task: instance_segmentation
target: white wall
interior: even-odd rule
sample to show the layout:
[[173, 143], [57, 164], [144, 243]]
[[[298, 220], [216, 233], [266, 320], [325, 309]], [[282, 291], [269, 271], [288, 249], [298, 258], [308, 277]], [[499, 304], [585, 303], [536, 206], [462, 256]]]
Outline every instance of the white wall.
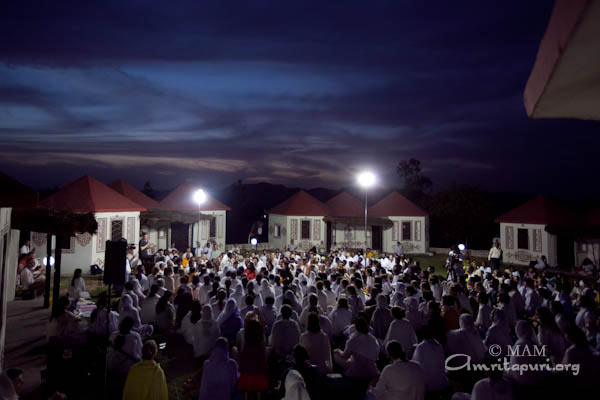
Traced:
[[226, 239], [226, 216], [227, 212], [224, 210], [204, 211], [200, 212], [204, 215], [214, 216], [216, 219], [215, 236], [209, 238], [210, 228], [210, 221], [206, 220], [202, 220], [197, 223], [193, 224], [189, 238], [191, 247], [196, 247], [196, 243], [198, 240], [203, 247], [208, 240], [214, 241], [216, 245], [213, 249], [212, 256], [217, 258], [219, 254], [225, 251]]
[[[61, 271], [61, 275], [66, 276], [72, 275], [75, 269], [80, 268], [86, 273], [89, 273], [89, 267], [94, 264], [104, 267], [105, 245], [106, 240], [112, 240], [111, 235], [111, 221], [118, 220], [123, 220], [122, 231], [123, 237], [127, 239], [129, 243], [137, 244], [139, 240], [140, 224], [139, 212], [103, 212], [94, 214], [98, 224], [98, 230], [97, 234], [91, 235], [86, 233], [77, 235], [70, 239], [71, 249], [62, 249]], [[32, 247], [36, 247], [36, 256], [42, 258], [46, 256], [46, 236], [32, 231], [31, 236]], [[55, 240], [53, 240], [53, 254], [55, 247]]]
[[593, 261], [596, 266], [600, 265], [600, 238], [595, 239], [582, 239], [576, 240], [574, 244], [575, 264], [576, 266], [580, 266], [585, 258], [588, 258]]
[[[535, 224], [500, 223], [500, 232], [501, 244], [503, 251], [503, 262], [512, 264], [523, 265], [528, 265], [530, 261], [538, 260], [544, 254], [547, 258], [549, 265], [553, 266], [557, 265], [557, 237], [545, 231], [545, 225]], [[528, 229], [528, 249], [518, 249], [518, 229]], [[540, 235], [541, 241], [541, 249], [538, 242], [536, 246], [536, 235]], [[509, 241], [509, 238], [507, 234], [512, 229], [512, 245]]]
[[[281, 224], [282, 230], [282, 237], [272, 242], [272, 236], [269, 232], [269, 242], [272, 247], [276, 247], [284, 251], [293, 238], [299, 249], [307, 251], [315, 245], [318, 249], [322, 242], [324, 247], [326, 240], [326, 225], [323, 220], [324, 216], [288, 216], [269, 214], [269, 228], [276, 223]], [[310, 221], [310, 238], [306, 239], [301, 239], [301, 221]], [[285, 234], [283, 231], [285, 227]]]
[[0, 289], [2, 293], [1, 312], [0, 339], [0, 371], [4, 366], [4, 358], [7, 316], [7, 302], [14, 300], [16, 285], [16, 274], [18, 259], [19, 231], [11, 228], [11, 221], [12, 209], [4, 206], [0, 211], [0, 269], [2, 285]]
[[[269, 247], [273, 249], [277, 249], [284, 250], [289, 242], [288, 236], [287, 225], [287, 221], [286, 216], [274, 214], [270, 214], [268, 219], [269, 223], [268, 232], [268, 239]], [[276, 225], [279, 226], [279, 237], [274, 237], [275, 227]], [[287, 229], [282, 229], [285, 227]]]
[[[349, 225], [338, 223], [333, 223], [332, 229], [333, 231], [331, 247], [337, 246], [338, 247], [354, 248], [359, 249], [363, 248], [365, 236], [364, 233], [364, 225], [356, 226], [358, 225]], [[371, 248], [372, 244], [371, 227], [368, 227], [367, 232], [367, 248]]]
[[[383, 251], [387, 253], [394, 252], [398, 241], [400, 241], [406, 254], [419, 254], [427, 252], [429, 248], [429, 217], [423, 217], [390, 216], [389, 218], [395, 225], [383, 231]], [[402, 222], [410, 222], [411, 226], [411, 236], [409, 241], [402, 237]]]

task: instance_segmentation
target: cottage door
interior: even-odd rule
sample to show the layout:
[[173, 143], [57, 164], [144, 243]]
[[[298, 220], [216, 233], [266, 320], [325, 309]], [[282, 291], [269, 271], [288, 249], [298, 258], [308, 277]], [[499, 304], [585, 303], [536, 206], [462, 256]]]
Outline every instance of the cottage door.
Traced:
[[383, 237], [382, 227], [380, 226], [372, 226], [372, 248], [373, 250], [382, 251]]
[[175, 247], [180, 251], [185, 251], [189, 244], [189, 224], [179, 223], [171, 223], [171, 242], [175, 243]]

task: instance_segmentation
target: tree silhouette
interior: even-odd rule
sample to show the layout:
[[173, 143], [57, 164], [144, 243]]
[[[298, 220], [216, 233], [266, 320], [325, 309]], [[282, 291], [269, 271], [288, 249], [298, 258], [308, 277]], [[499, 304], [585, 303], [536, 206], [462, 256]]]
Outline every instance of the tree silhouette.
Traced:
[[405, 196], [412, 201], [422, 206], [427, 196], [430, 192], [432, 187], [432, 182], [430, 178], [422, 174], [421, 162], [413, 157], [408, 160], [404, 160], [400, 161], [397, 167], [397, 173], [402, 178], [404, 185], [402, 191]]

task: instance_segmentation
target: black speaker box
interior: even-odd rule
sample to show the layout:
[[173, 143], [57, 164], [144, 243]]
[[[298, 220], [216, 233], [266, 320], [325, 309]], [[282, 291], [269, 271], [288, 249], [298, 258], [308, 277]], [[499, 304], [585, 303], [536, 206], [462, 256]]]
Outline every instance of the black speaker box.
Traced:
[[127, 251], [127, 240], [120, 240], [118, 241], [106, 241], [104, 272], [104, 283], [106, 284], [121, 285], [125, 283], [126, 253]]

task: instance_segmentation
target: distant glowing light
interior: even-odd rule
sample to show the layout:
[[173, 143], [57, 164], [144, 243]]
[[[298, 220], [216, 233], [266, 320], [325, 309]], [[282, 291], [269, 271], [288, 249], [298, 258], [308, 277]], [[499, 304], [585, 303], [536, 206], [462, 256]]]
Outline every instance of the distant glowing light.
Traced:
[[[50, 256], [50, 266], [53, 266], [55, 262], [55, 260], [53, 256]], [[47, 266], [47, 257], [44, 257], [42, 260], [42, 264], [45, 266]]]
[[193, 195], [193, 198], [196, 203], [196, 204], [201, 205], [206, 201], [207, 197], [206, 193], [201, 189], [199, 189], [195, 191]]
[[461, 251], [463, 251], [467, 248], [466, 247], [465, 245], [461, 243], [461, 244], [458, 245], [458, 249]]
[[250, 241], [250, 243], [252, 246], [256, 246], [258, 244], [258, 240], [256, 238], [252, 238]]
[[357, 181], [359, 185], [366, 189], [374, 185], [376, 181], [376, 179], [375, 175], [371, 172], [366, 171], [361, 173], [357, 176]]

